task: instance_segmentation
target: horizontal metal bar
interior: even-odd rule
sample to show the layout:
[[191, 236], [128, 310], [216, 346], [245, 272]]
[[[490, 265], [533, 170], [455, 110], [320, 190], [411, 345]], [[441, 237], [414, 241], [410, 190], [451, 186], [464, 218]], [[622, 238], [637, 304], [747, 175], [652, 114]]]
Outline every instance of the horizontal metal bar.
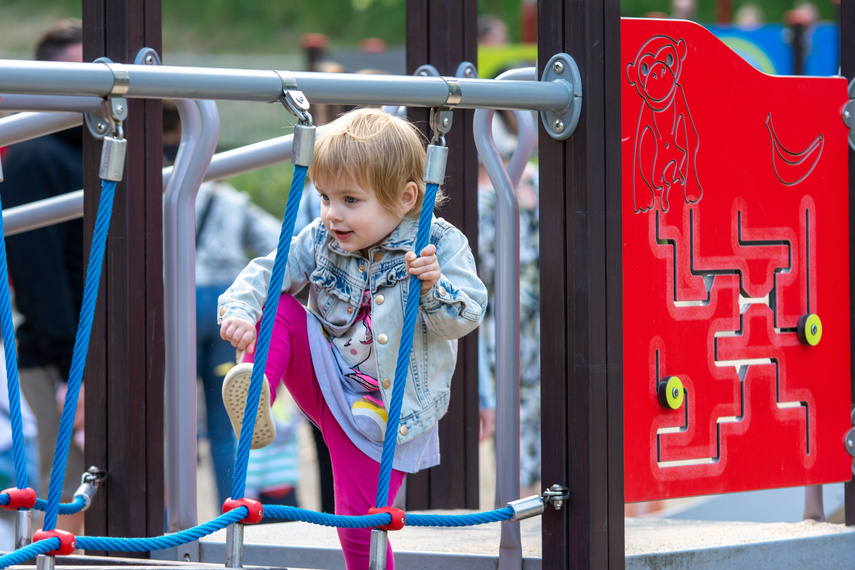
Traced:
[[72, 192], [6, 209], [2, 211], [4, 231], [6, 236], [13, 235], [82, 217], [84, 204], [84, 190], [78, 190]]
[[9, 145], [81, 125], [84, 117], [79, 113], [19, 113], [14, 115], [0, 119], [0, 147]]
[[102, 99], [97, 97], [77, 97], [65, 96], [43, 95], [0, 94], [0, 111], [58, 111], [84, 113], [101, 113], [101, 106]]
[[[449, 89], [445, 79], [439, 77], [274, 71], [166, 66], [127, 65], [129, 80], [128, 98], [206, 99], [269, 102], [277, 102], [282, 92], [282, 75], [295, 79], [298, 87], [312, 103], [345, 104], [399, 105], [418, 107], [435, 107], [443, 105], [448, 99]], [[62, 63], [34, 61], [0, 60], [0, 91], [15, 94], [88, 96], [103, 97], [109, 95], [113, 86], [112, 71], [103, 63]], [[463, 93], [458, 108], [524, 109], [540, 111], [560, 111], [569, 107], [573, 94], [571, 88], [559, 81], [539, 82], [458, 78]]]

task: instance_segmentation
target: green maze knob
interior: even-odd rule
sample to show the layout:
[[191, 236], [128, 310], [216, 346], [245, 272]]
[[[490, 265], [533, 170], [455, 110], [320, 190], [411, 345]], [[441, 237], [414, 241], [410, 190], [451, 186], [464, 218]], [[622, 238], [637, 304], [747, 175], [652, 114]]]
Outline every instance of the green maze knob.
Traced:
[[820, 318], [815, 314], [805, 314], [799, 319], [798, 326], [798, 337], [801, 342], [810, 346], [815, 346], [820, 342], [822, 334], [822, 324]]
[[684, 389], [682, 381], [676, 376], [672, 376], [659, 382], [657, 391], [660, 404], [666, 409], [677, 410], [683, 405], [684, 397]]

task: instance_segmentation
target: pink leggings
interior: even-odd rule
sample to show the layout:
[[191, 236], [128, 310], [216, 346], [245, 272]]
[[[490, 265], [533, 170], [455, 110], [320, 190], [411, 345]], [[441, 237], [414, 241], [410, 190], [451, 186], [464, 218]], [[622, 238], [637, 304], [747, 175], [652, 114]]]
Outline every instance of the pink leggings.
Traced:
[[[354, 445], [336, 420], [325, 401], [313, 369], [306, 320], [306, 309], [292, 296], [283, 293], [280, 298], [271, 338], [265, 372], [271, 389], [271, 402], [281, 380], [299, 406], [320, 429], [330, 452], [334, 481], [336, 514], [350, 516], [365, 515], [376, 502], [376, 490], [380, 464], [367, 456]], [[369, 568], [370, 528], [351, 529], [337, 528], [347, 567], [351, 570]], [[392, 470], [389, 491], [388, 505], [392, 504], [405, 476], [404, 472]], [[394, 560], [390, 544], [387, 548], [386, 569], [394, 569]], [[244, 361], [253, 362], [255, 354], [246, 354]]]

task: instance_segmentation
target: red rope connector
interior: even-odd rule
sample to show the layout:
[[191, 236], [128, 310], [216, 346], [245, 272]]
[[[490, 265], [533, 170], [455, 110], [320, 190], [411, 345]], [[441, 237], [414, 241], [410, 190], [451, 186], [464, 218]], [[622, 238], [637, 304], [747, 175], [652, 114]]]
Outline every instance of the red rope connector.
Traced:
[[406, 525], [406, 515], [403, 510], [388, 506], [379, 508], [375, 507], [371, 507], [368, 512], [369, 515], [384, 513], [389, 513], [392, 519], [390, 524], [376, 527], [377, 529], [384, 530], [400, 530]]
[[69, 532], [56, 529], [48, 531], [40, 529], [33, 534], [33, 543], [55, 537], [59, 538], [60, 542], [60, 546], [57, 550], [46, 552], [45, 555], [69, 555], [73, 553], [76, 548], [76, 539], [74, 535]]
[[35, 506], [37, 497], [36, 492], [31, 488], [17, 489], [19, 488], [10, 488], [2, 491], [0, 493], [8, 494], [9, 498], [9, 503], [6, 505], [2, 505], [2, 510], [15, 511], [21, 509], [31, 509]]
[[255, 500], [244, 498], [236, 500], [229, 498], [223, 503], [223, 512], [224, 514], [237, 508], [243, 506], [247, 507], [249, 513], [247, 517], [237, 522], [247, 524], [255, 524], [261, 521], [264, 516], [263, 507], [261, 503]]

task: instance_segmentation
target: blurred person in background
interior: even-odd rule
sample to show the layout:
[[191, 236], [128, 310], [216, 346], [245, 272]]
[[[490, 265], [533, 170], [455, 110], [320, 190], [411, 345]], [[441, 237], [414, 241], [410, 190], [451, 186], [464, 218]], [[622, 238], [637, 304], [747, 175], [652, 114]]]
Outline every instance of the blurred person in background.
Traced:
[[[18, 363], [21, 389], [36, 416], [42, 493], [46, 495], [51, 471], [82, 301], [84, 277], [84, 235], [82, 218], [6, 237], [9, 275], [13, 284], [15, 304], [24, 319], [17, 331]], [[3, 207], [7, 208], [83, 189], [83, 128], [77, 127], [10, 146], [4, 162], [5, 181], [0, 186]], [[82, 62], [82, 24], [76, 20], [62, 20], [47, 30], [37, 42], [35, 56], [39, 61]], [[69, 450], [61, 496], [62, 502], [71, 502], [84, 471], [83, 436], [84, 391], [81, 385], [74, 425], [74, 438]], [[56, 527], [80, 536], [83, 532], [84, 512], [59, 516]]]

